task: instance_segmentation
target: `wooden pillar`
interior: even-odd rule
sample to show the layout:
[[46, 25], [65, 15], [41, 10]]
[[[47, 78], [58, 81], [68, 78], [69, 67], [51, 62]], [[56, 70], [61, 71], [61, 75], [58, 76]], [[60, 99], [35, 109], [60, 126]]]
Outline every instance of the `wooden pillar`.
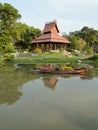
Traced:
[[47, 47], [45, 43], [44, 46], [45, 51], [46, 51], [46, 47]]
[[61, 43], [60, 46], [61, 49], [63, 47]]
[[56, 44], [54, 44], [54, 50], [56, 50]]
[[50, 42], [49, 47], [50, 45], [49, 50], [52, 50], [52, 44]]
[[45, 48], [47, 49], [47, 44], [45, 44]]
[[64, 44], [64, 48], [66, 51], [66, 44]]
[[38, 42], [36, 47], [38, 48]]

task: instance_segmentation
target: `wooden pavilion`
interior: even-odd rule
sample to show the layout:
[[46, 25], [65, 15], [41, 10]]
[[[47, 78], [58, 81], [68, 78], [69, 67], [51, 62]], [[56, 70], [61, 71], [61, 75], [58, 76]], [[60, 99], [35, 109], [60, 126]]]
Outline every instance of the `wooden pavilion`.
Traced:
[[33, 47], [36, 48], [40, 48], [44, 51], [56, 50], [62, 48], [64, 48], [66, 51], [66, 45], [70, 43], [70, 41], [69, 41], [65, 38], [58, 34], [59, 32], [59, 30], [57, 26], [57, 22], [55, 21], [47, 23], [46, 23], [44, 28], [42, 32], [42, 35], [34, 40], [32, 42]]

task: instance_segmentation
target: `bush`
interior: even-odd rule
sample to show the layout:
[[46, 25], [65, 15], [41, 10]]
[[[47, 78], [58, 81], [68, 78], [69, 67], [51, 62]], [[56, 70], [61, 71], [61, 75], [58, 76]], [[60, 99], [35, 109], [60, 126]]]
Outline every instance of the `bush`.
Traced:
[[88, 55], [93, 55], [93, 50], [90, 48], [86, 50]]
[[93, 55], [93, 53], [94, 53], [92, 48], [88, 47], [85, 47], [83, 51], [87, 54], [89, 55]]
[[34, 51], [33, 49], [33, 52], [38, 54], [42, 53], [42, 49], [38, 48], [37, 47]]
[[58, 49], [62, 52], [64, 52], [64, 48], [62, 48]]
[[96, 54], [92, 57], [94, 57], [94, 59], [98, 59], [98, 54]]
[[3, 56], [3, 60], [6, 61], [14, 61], [15, 57], [15, 56], [11, 54], [7, 54]]
[[2, 47], [0, 47], [0, 52], [2, 49]]
[[8, 53], [15, 52], [14, 46], [12, 45], [7, 45], [5, 48], [5, 52]]
[[74, 54], [75, 53], [75, 49], [71, 48], [69, 51]]

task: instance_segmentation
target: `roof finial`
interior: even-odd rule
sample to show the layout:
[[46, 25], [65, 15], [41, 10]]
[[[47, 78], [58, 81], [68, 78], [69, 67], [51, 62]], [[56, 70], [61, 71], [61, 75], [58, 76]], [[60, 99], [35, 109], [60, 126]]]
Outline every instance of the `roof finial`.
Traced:
[[57, 20], [55, 19], [52, 21], [44, 23], [47, 24], [56, 23], [57, 25]]
[[52, 21], [55, 22], [57, 25], [57, 20], [55, 19]]

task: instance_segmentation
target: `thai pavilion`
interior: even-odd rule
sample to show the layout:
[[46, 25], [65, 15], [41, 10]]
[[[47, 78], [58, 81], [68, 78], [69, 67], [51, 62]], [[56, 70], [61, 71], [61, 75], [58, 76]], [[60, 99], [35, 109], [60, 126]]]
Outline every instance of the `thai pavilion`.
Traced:
[[47, 23], [46, 23], [44, 28], [42, 32], [42, 35], [34, 40], [32, 42], [33, 47], [36, 48], [40, 48], [44, 51], [48, 51], [55, 50], [62, 48], [64, 48], [66, 51], [66, 45], [70, 43], [70, 41], [69, 41], [65, 38], [61, 36], [57, 33], [59, 33], [59, 30], [57, 26], [57, 22], [55, 21]]

